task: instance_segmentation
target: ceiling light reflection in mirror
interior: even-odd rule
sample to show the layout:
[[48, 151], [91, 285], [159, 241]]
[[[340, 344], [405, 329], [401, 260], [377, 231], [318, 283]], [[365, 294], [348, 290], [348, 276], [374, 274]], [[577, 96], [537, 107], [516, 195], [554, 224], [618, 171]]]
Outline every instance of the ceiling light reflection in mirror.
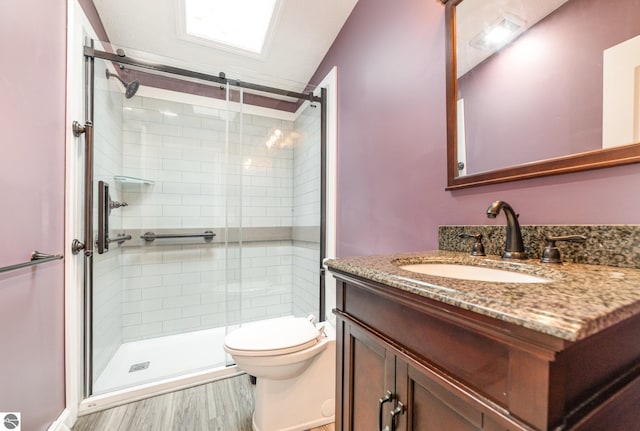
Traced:
[[457, 77], [462, 76], [516, 38], [569, 0], [562, 0], [526, 1], [518, 0], [465, 0], [456, 7], [456, 31]]
[[525, 28], [526, 23], [522, 20], [516, 17], [506, 16], [495, 24], [487, 27], [473, 39], [470, 41], [470, 45], [476, 48], [487, 51], [496, 51], [510, 42], [518, 36]]

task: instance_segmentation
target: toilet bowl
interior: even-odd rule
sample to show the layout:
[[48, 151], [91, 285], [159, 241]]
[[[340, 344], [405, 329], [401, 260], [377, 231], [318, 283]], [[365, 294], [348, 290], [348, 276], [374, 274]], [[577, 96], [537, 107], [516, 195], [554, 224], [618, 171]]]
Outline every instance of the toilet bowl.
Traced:
[[301, 431], [334, 422], [335, 400], [335, 332], [328, 322], [313, 324], [309, 319], [288, 317], [270, 320], [249, 324], [227, 335], [224, 348], [233, 358], [239, 369], [257, 378], [252, 426], [254, 431]]

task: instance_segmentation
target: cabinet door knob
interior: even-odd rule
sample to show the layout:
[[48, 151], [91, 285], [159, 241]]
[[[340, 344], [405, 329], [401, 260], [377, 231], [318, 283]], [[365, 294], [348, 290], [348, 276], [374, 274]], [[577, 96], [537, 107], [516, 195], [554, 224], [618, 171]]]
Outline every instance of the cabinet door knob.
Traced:
[[384, 404], [393, 400], [393, 395], [391, 391], [387, 390], [385, 395], [381, 398], [379, 400], [379, 422], [378, 420], [379, 426], [379, 431], [383, 431], [382, 429], [383, 423], [382, 425], [383, 419], [383, 404]]
[[390, 412], [391, 416], [391, 431], [395, 431], [396, 429], [396, 417], [399, 415], [404, 413], [405, 409], [405, 408], [402, 402], [398, 402], [396, 408], [394, 409]]

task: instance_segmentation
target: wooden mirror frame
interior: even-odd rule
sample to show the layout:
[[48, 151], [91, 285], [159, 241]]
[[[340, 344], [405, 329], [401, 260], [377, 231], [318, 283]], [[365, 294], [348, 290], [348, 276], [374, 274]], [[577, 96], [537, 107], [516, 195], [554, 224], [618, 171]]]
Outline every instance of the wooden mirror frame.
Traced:
[[554, 158], [542, 160], [464, 176], [458, 176], [457, 139], [457, 100], [456, 49], [455, 36], [456, 32], [455, 7], [464, 0], [441, 0], [445, 7], [446, 69], [446, 99], [447, 121], [447, 185], [446, 190], [451, 190], [539, 177], [635, 163], [640, 162], [640, 143], [595, 150]]

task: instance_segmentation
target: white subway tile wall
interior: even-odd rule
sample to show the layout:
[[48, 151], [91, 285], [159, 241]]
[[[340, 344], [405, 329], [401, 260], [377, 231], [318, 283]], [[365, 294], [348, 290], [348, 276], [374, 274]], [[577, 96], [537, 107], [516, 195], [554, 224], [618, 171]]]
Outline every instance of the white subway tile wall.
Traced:
[[[321, 108], [318, 104], [316, 107], [309, 106], [301, 112], [294, 124], [297, 139], [294, 146], [293, 187], [293, 226], [300, 227], [319, 228], [321, 209], [320, 203], [321, 167], [320, 112]], [[319, 247], [320, 237], [317, 229], [318, 234], [314, 241], [294, 241], [293, 282], [293, 293], [294, 315], [301, 316], [312, 314], [318, 318], [319, 307], [320, 253]]]
[[291, 282], [291, 246], [289, 241], [252, 243], [243, 245], [242, 252], [238, 246], [208, 245], [194, 245], [126, 248], [123, 255], [123, 341], [127, 342], [188, 331], [216, 327], [291, 314], [292, 305]]
[[[304, 152], [296, 152], [293, 139], [297, 135], [308, 137], [311, 133], [294, 130], [294, 122], [142, 97], [124, 100], [123, 145], [123, 174], [155, 181], [153, 185], [123, 184], [123, 198], [129, 205], [123, 212], [123, 229], [197, 228], [219, 230], [227, 226], [257, 227], [292, 226], [294, 222], [294, 173], [295, 157], [311, 158], [307, 151], [319, 151], [319, 146], [306, 145]], [[123, 248], [122, 341], [127, 342], [171, 334], [293, 314], [298, 287], [293, 284], [296, 247], [289, 241], [262, 242], [230, 244], [227, 249], [218, 245], [176, 245]], [[318, 312], [318, 283], [315, 279], [315, 299], [305, 299], [309, 303], [298, 307], [301, 315]], [[308, 212], [310, 202], [304, 189], [299, 200], [301, 209]], [[319, 191], [319, 154], [317, 154], [317, 186]], [[305, 262], [317, 272], [318, 262]], [[299, 220], [311, 220], [309, 213]], [[267, 145], [272, 136], [276, 145]]]
[[[224, 324], [224, 317], [226, 269], [226, 251], [224, 247], [208, 245], [177, 245], [173, 246], [141, 247], [125, 248], [122, 263], [123, 268], [122, 331], [124, 342], [183, 332], [202, 328], [203, 318], [213, 320], [215, 315], [221, 315], [221, 324]], [[213, 299], [219, 299], [221, 306], [216, 306]]]
[[318, 315], [319, 311], [319, 280], [320, 252], [317, 244], [294, 242], [295, 246], [293, 247], [294, 253], [293, 271], [294, 275], [293, 280], [294, 289], [293, 294], [294, 315], [299, 316], [307, 316], [312, 314], [319, 320], [321, 316]]
[[[128, 187], [124, 191], [124, 198], [132, 207], [123, 215], [123, 229], [181, 228], [241, 226], [247, 227], [266, 226], [292, 226], [292, 188], [293, 148], [268, 149], [265, 142], [276, 129], [289, 134], [293, 127], [293, 122], [213, 109], [143, 97], [125, 100], [123, 147], [123, 175], [150, 179], [156, 184]], [[227, 130], [230, 139], [227, 145]]]
[[321, 182], [320, 135], [321, 126], [320, 121], [320, 106], [314, 107], [309, 106], [299, 115], [294, 124], [297, 137], [296, 145], [294, 147], [293, 193], [294, 205], [294, 226], [320, 226], [320, 186]]
[[293, 314], [292, 255], [291, 241], [274, 241], [272, 242], [259, 242], [243, 244], [241, 252], [241, 259], [240, 280], [231, 283], [231, 290], [238, 300], [230, 306], [232, 312], [229, 316], [229, 324], [234, 324], [289, 315]]

